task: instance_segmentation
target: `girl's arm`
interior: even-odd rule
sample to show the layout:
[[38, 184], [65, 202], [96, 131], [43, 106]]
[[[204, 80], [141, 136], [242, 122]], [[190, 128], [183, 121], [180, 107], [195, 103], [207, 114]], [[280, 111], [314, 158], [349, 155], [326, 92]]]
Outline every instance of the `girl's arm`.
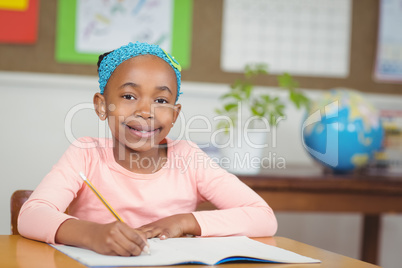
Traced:
[[241, 235], [252, 237], [273, 236], [277, 229], [277, 222], [274, 213], [264, 200], [235, 176], [224, 171], [220, 176], [205, 181], [201, 183], [199, 188], [200, 192], [205, 198], [216, 206], [219, 210], [201, 211], [185, 214], [176, 214], [142, 226], [139, 230], [145, 233], [148, 238], [155, 237], [159, 237], [162, 239], [173, 237], [179, 237], [188, 234], [198, 236], [218, 236]]
[[18, 219], [18, 232], [25, 237], [53, 244], [55, 243], [55, 234], [62, 223], [69, 219], [73, 219], [76, 217], [64, 213], [81, 188], [83, 183], [77, 175], [77, 170], [86, 170], [85, 158], [80, 151], [80, 149], [73, 144], [67, 150], [56, 164], [36, 188], [28, 200], [24, 204], [21, 209]]
[[79, 220], [71, 215], [64, 213], [83, 185], [83, 180], [79, 177], [78, 172], [88, 170], [86, 152], [86, 148], [82, 149], [80, 142], [87, 143], [93, 141], [88, 139], [82, 139], [71, 145], [58, 162], [45, 177], [32, 194], [27, 202], [22, 206], [18, 220], [18, 227], [19, 233], [25, 237], [49, 243], [60, 243], [88, 248], [103, 254], [126, 255], [138, 255], [147, 243], [144, 234], [129, 227], [125, 224], [118, 222], [107, 224], [99, 224], [91, 222]]
[[272, 236], [276, 233], [277, 227], [277, 220], [271, 208], [255, 193], [245, 185], [241, 185], [233, 187], [226, 187], [226, 192], [222, 189], [217, 189], [218, 196], [213, 196], [207, 199], [218, 208], [218, 210], [204, 211], [197, 211], [193, 213], [201, 227], [202, 232], [201, 236], [215, 236], [244, 235], [250, 237], [257, 237]]
[[251, 237], [273, 236], [277, 230], [277, 221], [273, 211], [265, 201], [256, 193], [250, 188], [242, 182], [234, 175], [229, 173], [221, 168], [217, 165], [211, 164], [209, 168], [201, 169], [197, 170], [198, 189], [202, 197], [216, 206], [218, 210], [192, 212], [202, 229], [201, 236], [214, 236], [243, 235]]
[[[235, 176], [222, 169], [216, 164], [204, 153], [194, 145], [189, 149], [187, 146], [184, 150], [193, 152], [186, 158], [199, 162], [193, 163], [189, 163], [188, 168], [195, 167], [188, 173], [178, 171], [177, 176], [183, 180], [187, 180], [191, 179], [196, 181], [197, 191], [201, 200], [211, 201], [219, 210], [203, 211], [198, 211], [191, 213], [192, 217], [187, 214], [180, 214], [171, 216], [152, 223], [148, 224], [140, 229], [147, 233], [148, 237], [160, 236], [175, 237], [187, 234], [207, 236], [218, 236], [243, 235], [251, 237], [272, 236], [276, 233], [277, 227], [277, 220], [272, 210], [264, 200], [256, 193]], [[201, 164], [201, 158], [204, 158], [205, 165]], [[177, 195], [181, 195], [178, 191]]]

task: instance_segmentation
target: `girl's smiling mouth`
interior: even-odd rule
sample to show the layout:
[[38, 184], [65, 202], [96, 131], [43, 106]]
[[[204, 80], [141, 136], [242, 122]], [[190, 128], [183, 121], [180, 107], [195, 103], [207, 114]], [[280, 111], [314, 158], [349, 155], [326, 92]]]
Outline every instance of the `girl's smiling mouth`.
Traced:
[[156, 128], [154, 129], [148, 126], [134, 125], [136, 126], [130, 126], [126, 124], [124, 124], [128, 129], [130, 133], [131, 133], [141, 138], [148, 138], [153, 136], [160, 131], [160, 128]]

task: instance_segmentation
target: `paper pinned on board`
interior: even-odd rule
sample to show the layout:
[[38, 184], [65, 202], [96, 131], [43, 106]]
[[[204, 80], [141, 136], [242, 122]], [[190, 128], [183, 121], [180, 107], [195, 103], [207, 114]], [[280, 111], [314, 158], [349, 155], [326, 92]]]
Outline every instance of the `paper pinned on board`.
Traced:
[[349, 76], [349, 62], [352, 15], [352, 0], [303, 0], [289, 1], [267, 0], [224, 0], [223, 13], [221, 67], [225, 72], [243, 72], [246, 64], [267, 63], [268, 71], [273, 74], [288, 72], [293, 75], [308, 76], [339, 77], [343, 78]]
[[401, 30], [402, 26], [402, 0], [380, 0], [379, 28], [377, 46], [377, 55], [374, 74], [375, 80], [380, 81], [395, 82], [402, 83], [402, 34]]
[[24, 11], [28, 8], [29, 0], [0, 0], [0, 9], [10, 10], [17, 11]]
[[76, 43], [76, 51], [83, 53], [98, 53], [113, 50], [129, 42], [141, 41], [159, 45], [167, 51], [171, 51], [173, 14], [173, 0], [161, 0], [147, 1], [143, 0], [133, 1], [121, 1], [77, 0]]
[[[30, 0], [28, 7], [24, 10], [9, 10], [0, 8], [0, 43], [30, 44], [34, 44], [37, 40], [38, 36], [39, 10], [39, 0]], [[6, 3], [4, 0], [2, 4]]]

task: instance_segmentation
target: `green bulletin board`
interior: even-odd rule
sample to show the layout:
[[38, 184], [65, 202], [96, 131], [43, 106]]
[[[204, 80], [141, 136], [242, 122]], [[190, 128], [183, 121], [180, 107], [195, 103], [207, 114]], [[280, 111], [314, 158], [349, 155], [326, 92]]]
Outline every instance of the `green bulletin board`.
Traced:
[[[55, 56], [57, 61], [63, 63], [97, 64], [99, 53], [81, 53], [75, 50], [76, 24], [76, 12], [77, 0], [58, 0], [57, 23]], [[183, 69], [189, 68], [190, 64], [191, 46], [192, 13], [193, 4], [192, 1], [184, 0], [174, 0], [172, 33], [172, 49], [171, 53], [180, 63]]]

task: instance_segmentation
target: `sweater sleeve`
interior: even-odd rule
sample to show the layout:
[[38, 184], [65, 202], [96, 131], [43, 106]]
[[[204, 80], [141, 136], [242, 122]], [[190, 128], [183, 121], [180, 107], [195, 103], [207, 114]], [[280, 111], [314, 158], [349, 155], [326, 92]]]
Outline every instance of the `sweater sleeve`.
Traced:
[[200, 150], [196, 153], [201, 155], [208, 164], [196, 170], [195, 175], [197, 179], [198, 190], [203, 199], [208, 200], [218, 208], [218, 210], [206, 211], [197, 211], [193, 213], [201, 228], [202, 236], [216, 236], [243, 235], [251, 237], [273, 236], [276, 232], [277, 228], [277, 221], [273, 211], [263, 199], [234, 175], [229, 173], [220, 167], [209, 158], [206, 154]]
[[71, 202], [76, 196], [82, 186], [82, 182], [78, 176], [79, 171], [85, 172], [85, 163], [84, 150], [78, 147], [79, 143], [78, 141], [70, 146], [57, 163], [41, 182], [21, 209], [18, 219], [18, 230], [21, 235], [28, 238], [49, 243], [55, 243], [55, 235], [60, 225], [66, 220], [74, 217], [64, 213]]

